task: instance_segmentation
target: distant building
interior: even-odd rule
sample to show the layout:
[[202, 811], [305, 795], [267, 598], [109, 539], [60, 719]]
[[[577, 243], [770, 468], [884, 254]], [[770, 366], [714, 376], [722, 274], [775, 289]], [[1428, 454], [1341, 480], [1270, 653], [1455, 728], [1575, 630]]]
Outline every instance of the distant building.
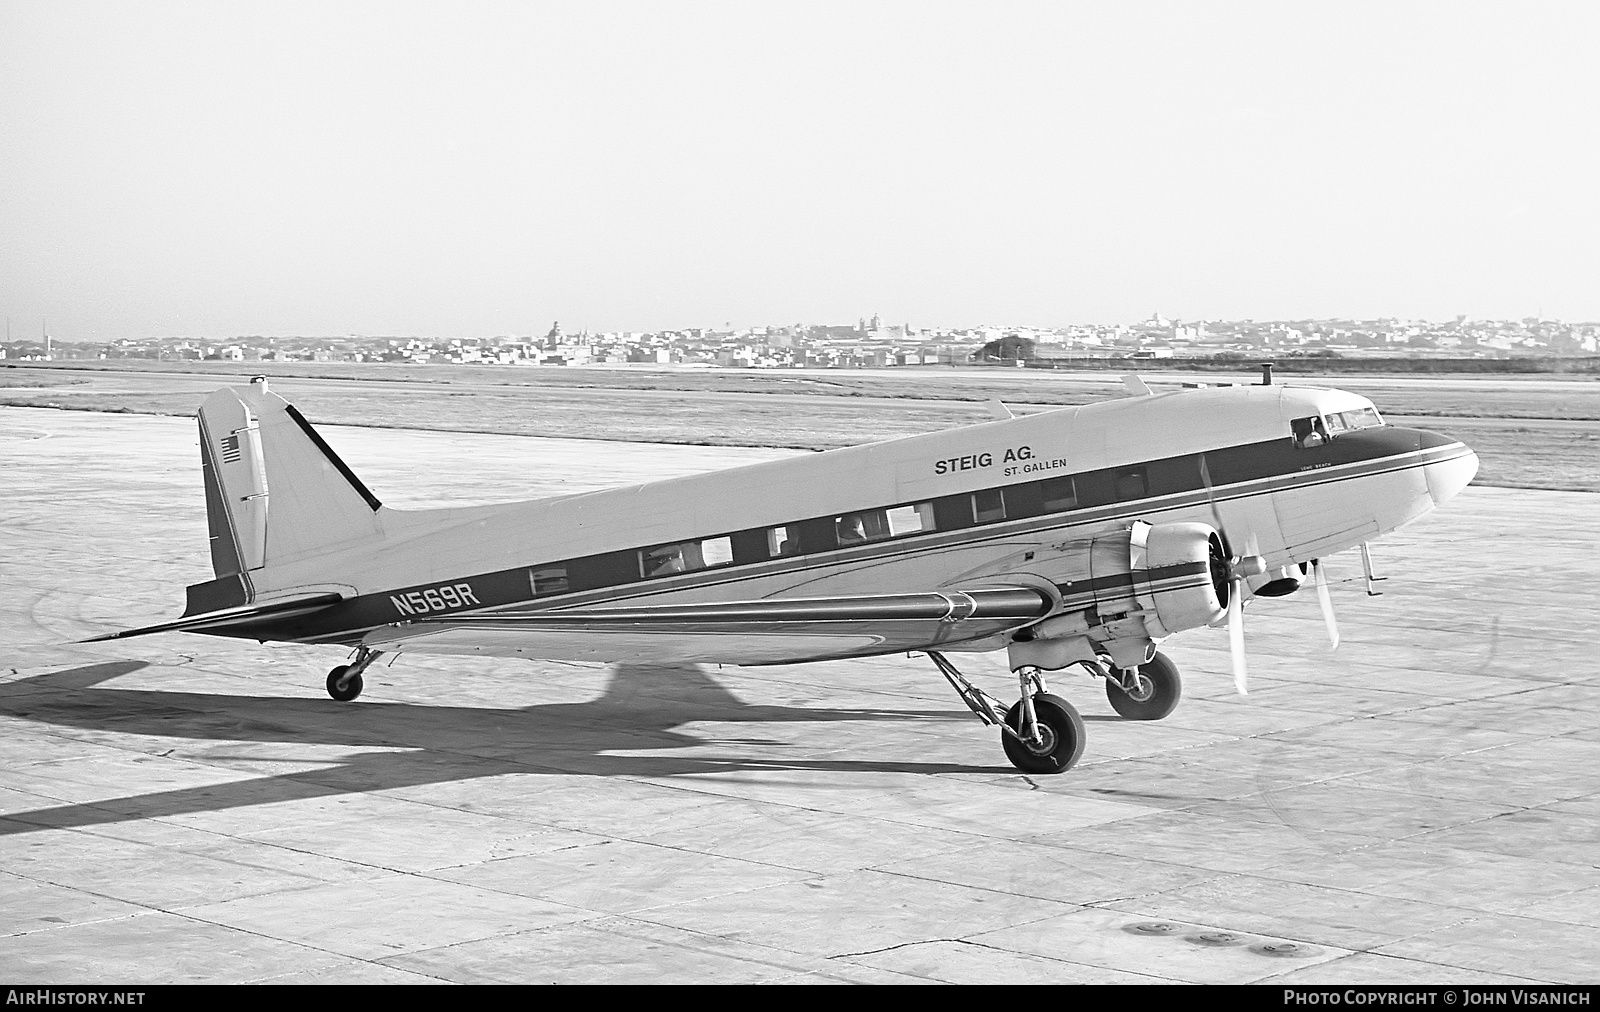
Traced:
[[1021, 362], [1033, 359], [1036, 355], [1036, 344], [1034, 340], [1014, 335], [1007, 335], [998, 339], [990, 341], [972, 355], [972, 360], [982, 362]]

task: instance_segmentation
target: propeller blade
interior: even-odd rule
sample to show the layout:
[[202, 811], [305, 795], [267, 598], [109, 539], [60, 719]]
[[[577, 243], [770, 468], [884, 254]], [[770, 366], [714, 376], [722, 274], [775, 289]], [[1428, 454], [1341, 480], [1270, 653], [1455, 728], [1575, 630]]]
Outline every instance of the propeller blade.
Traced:
[[1208, 504], [1212, 513], [1216, 531], [1221, 535], [1228, 552], [1234, 551], [1230, 540], [1217, 503], [1213, 485], [1205, 455], [1201, 453], [1199, 463], [1199, 472], [1202, 483], [1206, 491]]
[[1324, 568], [1319, 560], [1312, 560], [1311, 565], [1314, 570], [1317, 595], [1329, 637], [1331, 650], [1336, 650], [1339, 644], [1339, 635], [1330, 593]]
[[1247, 680], [1242, 609], [1242, 603], [1245, 586], [1243, 578], [1236, 578], [1231, 581], [1228, 609], [1228, 627], [1235, 687], [1240, 695], [1247, 695]]

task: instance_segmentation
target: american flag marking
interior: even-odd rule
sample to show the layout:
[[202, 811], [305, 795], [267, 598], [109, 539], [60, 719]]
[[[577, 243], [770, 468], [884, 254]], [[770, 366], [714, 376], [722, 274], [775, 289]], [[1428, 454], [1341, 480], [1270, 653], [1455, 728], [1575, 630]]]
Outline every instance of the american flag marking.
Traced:
[[222, 459], [224, 463], [234, 463], [240, 461], [241, 455], [240, 443], [238, 435], [234, 434], [221, 439]]

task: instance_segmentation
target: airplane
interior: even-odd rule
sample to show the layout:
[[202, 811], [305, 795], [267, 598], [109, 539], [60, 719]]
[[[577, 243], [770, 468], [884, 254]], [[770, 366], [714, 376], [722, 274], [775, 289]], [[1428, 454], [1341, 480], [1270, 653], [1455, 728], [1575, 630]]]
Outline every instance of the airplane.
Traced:
[[[1155, 720], [1171, 714], [1183, 693], [1178, 669], [1156, 645], [1183, 629], [1227, 626], [1237, 691], [1247, 692], [1242, 611], [1246, 598], [1284, 596], [1314, 582], [1332, 644], [1338, 635], [1321, 560], [1343, 550], [1365, 546], [1456, 496], [1477, 473], [1476, 453], [1453, 437], [1386, 424], [1370, 400], [1346, 391], [1274, 383], [1268, 363], [1259, 382], [1153, 391], [1137, 375], [1123, 378], [1130, 397], [1014, 417], [997, 401], [995, 421], [633, 486], [535, 500], [455, 508], [400, 510], [383, 505], [292, 404], [269, 390], [266, 377], [211, 393], [197, 413], [214, 579], [187, 587], [187, 608], [178, 620], [91, 637], [88, 643], [167, 631], [352, 648], [352, 660], [327, 673], [328, 695], [344, 703], [361, 695], [364, 670], [382, 654], [419, 653], [624, 663], [776, 664], [923, 652], [981, 721], [998, 728], [1006, 758], [1024, 773], [1062, 773], [1077, 764], [1086, 743], [1082, 717], [1068, 700], [1050, 691], [1045, 674], [1077, 668], [1103, 680], [1109, 704], [1126, 719]], [[1009, 707], [970, 682], [946, 655], [1004, 649], [1021, 697]]]

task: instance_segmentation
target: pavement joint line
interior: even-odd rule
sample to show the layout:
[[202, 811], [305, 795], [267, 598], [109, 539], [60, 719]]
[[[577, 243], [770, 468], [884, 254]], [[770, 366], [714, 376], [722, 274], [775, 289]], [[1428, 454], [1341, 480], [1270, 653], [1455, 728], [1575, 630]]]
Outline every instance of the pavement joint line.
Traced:
[[[360, 963], [384, 969], [414, 974], [418, 976], [444, 983], [457, 983], [459, 982], [435, 974], [403, 967], [392, 966], [379, 960], [371, 960], [360, 957], [346, 955], [341, 957], [344, 961]], [[305, 973], [325, 969], [334, 969], [339, 963], [330, 963], [323, 967], [314, 967], [308, 971], [304, 969], [284, 972], [267, 976], [252, 978], [239, 982], [245, 984], [268, 984], [286, 977], [298, 976]]]
[[[121, 913], [104, 917], [96, 917], [65, 923], [54, 923], [36, 929], [10, 932], [0, 936], [0, 938], [12, 939], [44, 934], [53, 931], [89, 925], [106, 924], [142, 916], [152, 913], [167, 913], [167, 911], [138, 904], [127, 904], [133, 906], [140, 906], [144, 908], [131, 913]], [[56, 883], [44, 882], [43, 884], [66, 888], [73, 892], [93, 896], [98, 895], [86, 890], [71, 886], [63, 887]], [[127, 903], [110, 897], [98, 897], [112, 899], [120, 903]], [[30, 879], [30, 881], [39, 882], [42, 880]]]
[[935, 937], [904, 942], [878, 948], [851, 952], [836, 953], [825, 957], [827, 959], [847, 959], [893, 951], [914, 946], [943, 943], [949, 943], [961, 945], [970, 945], [995, 951], [1004, 951], [959, 937]]
[[[813, 881], [824, 876], [813, 873], [809, 877], [795, 879], [785, 882], [765, 883], [692, 898], [638, 906], [622, 911], [609, 911], [577, 906], [544, 896], [534, 896], [490, 885], [464, 882], [455, 879], [445, 878], [432, 873], [436, 870], [398, 873], [424, 880], [474, 888], [487, 892], [524, 899], [531, 899], [593, 914], [597, 918], [620, 916], [631, 916], [668, 909], [713, 898], [737, 896], [795, 883]], [[518, 857], [542, 855], [518, 855], [481, 862], [485, 865], [514, 859]], [[589, 846], [602, 846], [606, 843], [630, 841], [604, 840], [600, 843]]]
[[[1065, 905], [1082, 909], [1111, 909], [1108, 904], [1135, 901], [1222, 878], [1237, 877], [1242, 873], [1219, 872], [1198, 880], [1174, 885], [1166, 889], [1156, 889], [1121, 897], [1106, 898], [1085, 902], [1062, 900], [985, 884], [955, 882], [932, 875], [875, 867], [862, 869], [896, 877], [979, 890], [996, 894]], [[1079, 851], [1086, 853], [1095, 853], [1091, 851]]]
[[[156, 912], [229, 931], [237, 931], [251, 936], [289, 945], [343, 959], [354, 959], [366, 962], [375, 962], [352, 954], [326, 948], [303, 941], [209, 919], [185, 912], [179, 908], [173, 909], [158, 909]], [[462, 941], [477, 941], [498, 936], [493, 934]], [[396, 956], [408, 954], [396, 952]]]
[[[592, 921], [588, 920], [528, 929], [525, 933], [557, 931], [575, 922], [594, 930], [647, 942], [672, 946], [686, 951], [725, 955], [710, 946], [718, 943], [731, 943], [737, 946], [769, 951], [775, 955], [758, 958], [757, 962], [785, 970], [796, 970], [801, 968], [776, 961], [780, 958], [805, 962], [815, 961], [816, 957], [799, 951], [689, 928], [667, 925], [671, 930], [703, 940], [708, 947], [699, 948], [673, 941], [664, 941], [650, 931], [650, 927], [662, 927], [661, 923], [648, 921], [626, 914], [604, 915]], [[610, 920], [638, 926], [630, 931], [600, 925]]]
[[[138, 912], [91, 920], [75, 922], [71, 925], [56, 925], [48, 930], [90, 923], [105, 923], [145, 916], [153, 913], [166, 915], [230, 930], [235, 930], [320, 951], [319, 947], [211, 920], [184, 912], [183, 906], [165, 906], [117, 896], [76, 885], [19, 875], [32, 881], [142, 909]], [[314, 881], [301, 889], [277, 890], [278, 893], [300, 891], [328, 884]], [[257, 893], [234, 898], [245, 899], [261, 894]], [[18, 934], [31, 934], [39, 932], [23, 932]]]

